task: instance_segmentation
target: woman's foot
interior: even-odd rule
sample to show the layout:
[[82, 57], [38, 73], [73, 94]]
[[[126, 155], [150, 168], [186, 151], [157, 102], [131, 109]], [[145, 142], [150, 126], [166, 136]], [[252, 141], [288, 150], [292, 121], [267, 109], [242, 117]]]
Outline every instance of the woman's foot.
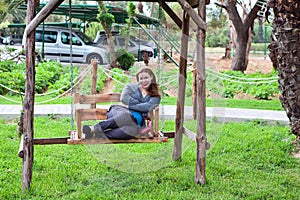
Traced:
[[85, 125], [82, 127], [82, 131], [85, 135], [85, 139], [89, 139], [93, 137], [94, 129], [94, 127], [93, 126]]
[[93, 126], [95, 135], [95, 138], [104, 138], [105, 135], [103, 131], [101, 126], [99, 124], [95, 124], [97, 125]]

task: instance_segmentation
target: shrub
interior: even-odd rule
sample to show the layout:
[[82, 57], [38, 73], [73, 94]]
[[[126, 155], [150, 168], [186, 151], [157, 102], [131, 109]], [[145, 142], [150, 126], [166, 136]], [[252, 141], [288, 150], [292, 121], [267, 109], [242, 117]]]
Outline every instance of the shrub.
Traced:
[[117, 61], [122, 69], [126, 70], [130, 69], [130, 67], [134, 64], [135, 60], [135, 58], [133, 54], [128, 52], [124, 49], [122, 48], [118, 48], [120, 49], [117, 49], [116, 53]]

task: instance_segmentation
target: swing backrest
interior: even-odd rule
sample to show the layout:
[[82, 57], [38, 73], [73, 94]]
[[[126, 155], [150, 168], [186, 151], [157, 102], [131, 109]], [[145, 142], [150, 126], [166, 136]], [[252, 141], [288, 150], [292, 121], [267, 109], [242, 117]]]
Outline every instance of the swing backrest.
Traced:
[[[82, 121], [97, 120], [103, 120], [107, 119], [107, 115], [108, 109], [110, 105], [102, 105], [94, 106], [98, 103], [110, 102], [112, 104], [116, 104], [121, 103], [120, 98], [121, 94], [119, 93], [96, 94], [86, 95], [82, 95], [78, 93], [75, 93], [74, 97], [75, 111], [75, 115], [77, 130], [78, 138], [80, 139], [82, 135], [81, 129], [82, 127]], [[152, 120], [151, 132], [154, 136], [158, 136], [159, 112], [158, 106], [151, 110], [149, 115], [151, 122]], [[87, 105], [90, 107], [87, 107], [83, 108], [83, 105]]]

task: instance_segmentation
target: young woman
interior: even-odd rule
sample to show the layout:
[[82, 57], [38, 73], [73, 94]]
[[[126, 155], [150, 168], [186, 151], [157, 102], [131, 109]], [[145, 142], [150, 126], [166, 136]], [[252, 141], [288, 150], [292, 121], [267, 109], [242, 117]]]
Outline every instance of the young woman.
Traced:
[[143, 67], [136, 73], [137, 84], [133, 83], [126, 85], [122, 92], [121, 97], [121, 102], [127, 106], [127, 107], [120, 105], [112, 105], [109, 110], [107, 116], [107, 120], [101, 121], [94, 126], [90, 126], [84, 125], [82, 131], [85, 135], [86, 139], [92, 138], [94, 134], [96, 138], [106, 137], [110, 139], [131, 139], [141, 131], [145, 125], [143, 120], [148, 116], [148, 112], [156, 106], [158, 106], [160, 102], [159, 86], [157, 84], [155, 75], [151, 69], [147, 67]]

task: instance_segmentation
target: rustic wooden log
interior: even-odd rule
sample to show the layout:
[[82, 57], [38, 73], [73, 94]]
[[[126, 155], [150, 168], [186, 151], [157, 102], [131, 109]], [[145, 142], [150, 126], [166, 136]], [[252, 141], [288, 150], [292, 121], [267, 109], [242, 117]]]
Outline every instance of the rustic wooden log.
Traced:
[[193, 77], [192, 92], [192, 99], [193, 111], [192, 115], [194, 120], [196, 120], [197, 112], [197, 85], [196, 76], [197, 78], [196, 73], [197, 75], [196, 70], [196, 62], [194, 62], [193, 65]]
[[204, 20], [203, 22], [203, 19], [199, 17], [195, 11], [194, 11], [192, 7], [187, 1], [183, 0], [177, 0], [178, 2], [187, 13], [193, 20], [200, 29], [205, 30], [206, 30], [206, 24]]
[[[27, 24], [25, 31], [25, 35], [28, 36], [35, 28], [51, 14], [63, 1], [64, 0], [53, 0], [49, 1], [35, 17], [28, 23]], [[28, 4], [27, 6], [27, 13], [28, 11]], [[28, 3], [29, 5], [29, 2]]]
[[[34, 139], [34, 125], [33, 127], [34, 119], [34, 96], [35, 90], [34, 92], [35, 86], [35, 31], [31, 31], [26, 38], [26, 79], [25, 88], [24, 107], [23, 105], [24, 113], [24, 120], [23, 129], [24, 127], [23, 134], [24, 134], [23, 147], [24, 153], [22, 161], [22, 189], [25, 190], [29, 188], [32, 180], [32, 167], [34, 156], [33, 137]], [[28, 0], [27, 9], [27, 24], [34, 18], [36, 11], [36, 0]]]
[[161, 3], [161, 7], [164, 9], [177, 25], [181, 30], [182, 26], [182, 22], [180, 18], [175, 14], [177, 13], [173, 13], [175, 12], [164, 2], [166, 1], [162, 1]]
[[[206, 131], [206, 102], [205, 79], [206, 81], [205, 72], [205, 41], [206, 31], [199, 26], [198, 25], [197, 38], [196, 58], [197, 74], [197, 108], [199, 109], [199, 113], [197, 113], [197, 130], [196, 141], [197, 145], [196, 156], [196, 168], [195, 183], [204, 185], [206, 180], [205, 176], [206, 160], [206, 150], [207, 146]], [[206, 19], [206, 0], [199, 0], [198, 12], [199, 16], [205, 23]]]
[[176, 113], [175, 125], [176, 125], [175, 129], [175, 133], [174, 146], [172, 157], [173, 160], [177, 160], [181, 158], [182, 152], [182, 135], [183, 131], [184, 113], [185, 96], [186, 84], [186, 80], [187, 74], [186, 76], [187, 62], [188, 41], [189, 31], [189, 24], [190, 18], [186, 11], [184, 11], [183, 14], [183, 26], [181, 36], [181, 40], [180, 59], [179, 64], [178, 85], [178, 93]]
[[68, 139], [71, 139], [68, 137], [63, 137], [61, 138], [38, 138], [34, 139], [34, 145], [42, 145], [57, 144], [66, 144], [68, 143]]
[[[98, 68], [97, 66], [98, 64], [96, 60], [93, 60], [91, 64], [92, 64], [92, 77], [91, 90], [91, 94], [96, 94], [96, 90], [97, 78], [97, 68]], [[92, 103], [90, 106], [90, 108], [96, 108], [96, 103]]]

